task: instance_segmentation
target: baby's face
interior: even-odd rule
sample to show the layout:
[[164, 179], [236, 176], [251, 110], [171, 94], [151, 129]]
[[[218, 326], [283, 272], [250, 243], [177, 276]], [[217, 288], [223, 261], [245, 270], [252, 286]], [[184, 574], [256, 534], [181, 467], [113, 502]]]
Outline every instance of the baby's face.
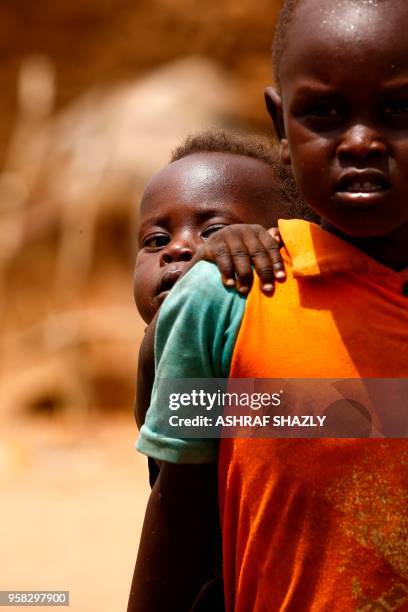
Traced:
[[283, 156], [292, 166], [299, 188], [307, 202], [331, 225], [347, 235], [356, 237], [383, 236], [408, 225], [408, 38], [406, 31], [408, 20], [408, 1], [399, 0], [304, 0], [295, 14], [281, 65], [281, 89], [285, 135], [283, 142]]
[[275, 225], [278, 216], [276, 207], [271, 207], [265, 213], [265, 200], [273, 195], [275, 184], [272, 169], [261, 161], [243, 156], [220, 153], [195, 153], [169, 165], [152, 178], [144, 194], [141, 205], [138, 239], [139, 245], [134, 277], [134, 292], [136, 304], [143, 319], [149, 323], [174, 284], [178, 279], [202, 242], [220, 228], [237, 223], [257, 223], [270, 226]]

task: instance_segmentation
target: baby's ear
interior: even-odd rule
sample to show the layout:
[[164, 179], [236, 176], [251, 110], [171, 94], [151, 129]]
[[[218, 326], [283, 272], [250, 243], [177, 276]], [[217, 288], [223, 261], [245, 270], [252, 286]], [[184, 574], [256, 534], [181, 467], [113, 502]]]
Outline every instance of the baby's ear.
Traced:
[[280, 142], [280, 155], [282, 163], [290, 166], [291, 162], [289, 151], [288, 142], [286, 138], [283, 116], [282, 102], [281, 97], [277, 90], [273, 87], [267, 87], [265, 91], [265, 100], [267, 109], [273, 123], [276, 135]]

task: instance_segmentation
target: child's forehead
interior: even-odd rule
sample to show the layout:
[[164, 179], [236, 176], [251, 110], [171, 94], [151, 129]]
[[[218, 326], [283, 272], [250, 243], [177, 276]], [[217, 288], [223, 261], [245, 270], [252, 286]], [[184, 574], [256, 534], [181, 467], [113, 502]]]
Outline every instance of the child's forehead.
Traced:
[[306, 68], [310, 71], [324, 69], [329, 73], [343, 67], [348, 67], [350, 79], [356, 76], [356, 72], [365, 73], [367, 66], [376, 67], [383, 78], [390, 78], [406, 70], [408, 66], [408, 39], [404, 31], [408, 16], [408, 2], [404, 0], [324, 0], [303, 0], [298, 5], [289, 28], [285, 50], [282, 57], [281, 70], [282, 80], [290, 78], [295, 73]]

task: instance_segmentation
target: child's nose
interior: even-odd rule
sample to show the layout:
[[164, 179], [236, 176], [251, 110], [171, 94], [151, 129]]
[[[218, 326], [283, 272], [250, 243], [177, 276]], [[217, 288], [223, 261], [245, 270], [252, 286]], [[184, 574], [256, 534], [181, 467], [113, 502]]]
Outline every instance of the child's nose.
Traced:
[[175, 241], [169, 243], [162, 251], [160, 259], [161, 265], [166, 264], [183, 261], [187, 262], [191, 260], [194, 254], [194, 251], [191, 245], [185, 242], [179, 241]]
[[354, 160], [361, 160], [369, 158], [380, 158], [386, 156], [387, 152], [387, 146], [378, 133], [368, 126], [362, 125], [354, 125], [344, 134], [337, 151], [338, 156], [341, 161], [349, 163]]

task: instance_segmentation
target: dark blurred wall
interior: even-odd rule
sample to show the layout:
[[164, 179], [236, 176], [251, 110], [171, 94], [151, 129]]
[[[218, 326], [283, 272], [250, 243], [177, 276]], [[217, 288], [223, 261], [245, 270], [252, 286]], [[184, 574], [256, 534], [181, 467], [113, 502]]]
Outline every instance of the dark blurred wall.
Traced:
[[115, 0], [3, 0], [0, 5], [0, 161], [2, 157], [15, 115], [17, 72], [22, 59], [30, 54], [46, 54], [55, 65], [57, 81], [57, 110], [93, 85], [133, 78], [159, 64], [185, 55], [198, 54], [212, 58], [231, 71], [242, 83], [242, 99], [239, 103], [240, 112], [247, 121], [262, 124], [265, 120], [261, 93], [255, 98], [253, 85], [266, 83], [270, 73], [270, 47], [274, 23], [281, 0], [207, 0], [203, 3], [196, 0], [137, 0], [132, 2]]
[[90, 414], [93, 409], [131, 412], [138, 348], [145, 326], [136, 313], [132, 297], [132, 271], [135, 255], [138, 203], [149, 176], [169, 160], [170, 151], [190, 133], [211, 127], [231, 128], [249, 132], [271, 130], [263, 100], [263, 88], [271, 82], [271, 42], [280, 0], [141, 0], [132, 2], [115, 0], [1, 0], [0, 5], [0, 421], [45, 412], [52, 418], [62, 414]]

